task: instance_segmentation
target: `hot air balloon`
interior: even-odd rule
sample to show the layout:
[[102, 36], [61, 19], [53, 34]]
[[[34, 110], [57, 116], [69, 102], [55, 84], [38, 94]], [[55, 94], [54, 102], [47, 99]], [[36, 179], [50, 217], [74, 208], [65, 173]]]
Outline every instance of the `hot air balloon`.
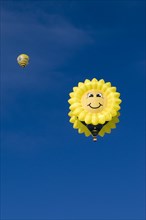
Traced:
[[24, 68], [27, 64], [28, 65], [29, 60], [29, 56], [25, 54], [22, 54], [17, 57], [17, 61], [20, 66]]
[[119, 114], [121, 99], [118, 97], [120, 97], [120, 93], [116, 91], [116, 87], [112, 87], [110, 82], [105, 83], [104, 79], [98, 80], [94, 77], [91, 81], [87, 79], [83, 82], [79, 82], [77, 87], [73, 87], [73, 91], [69, 94], [70, 98], [68, 101], [70, 105], [69, 109], [70, 109], [69, 115], [70, 119], [70, 121], [73, 125], [73, 128], [78, 129], [79, 134], [80, 133], [84, 133], [86, 137], [91, 135], [93, 137], [93, 141], [97, 141], [97, 135], [104, 137], [105, 133], [110, 133], [112, 129], [116, 127], [116, 123], [120, 122], [119, 121], [119, 117], [120, 113]]

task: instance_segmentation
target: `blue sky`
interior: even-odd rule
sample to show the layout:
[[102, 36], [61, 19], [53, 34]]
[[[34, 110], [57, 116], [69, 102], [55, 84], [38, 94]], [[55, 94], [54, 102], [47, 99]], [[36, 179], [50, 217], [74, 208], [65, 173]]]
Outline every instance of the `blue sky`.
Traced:
[[[1, 120], [1, 220], [48, 219], [109, 219], [113, 220], [122, 219], [139, 220], [145, 218], [145, 100], [145, 10], [144, 1], [80, 1], [3, 1], [1, 3]], [[120, 122], [110, 135], [105, 135], [103, 139], [99, 137], [96, 143], [92, 142], [92, 138], [87, 138], [83, 135], [79, 135], [69, 122], [68, 113], [69, 109], [68, 100], [73, 87], [87, 78], [95, 78], [111, 82], [121, 94], [122, 100]], [[24, 69], [20, 68], [15, 60], [20, 53], [27, 53], [30, 57], [30, 64]]]

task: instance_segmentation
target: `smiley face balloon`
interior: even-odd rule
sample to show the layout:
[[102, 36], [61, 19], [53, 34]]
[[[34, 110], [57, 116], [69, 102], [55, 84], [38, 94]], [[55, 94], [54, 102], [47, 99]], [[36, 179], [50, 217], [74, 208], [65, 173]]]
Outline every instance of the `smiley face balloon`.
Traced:
[[91, 81], [87, 79], [83, 82], [85, 83], [80, 82], [79, 81], [78, 86], [73, 88], [73, 92], [70, 93], [70, 98], [68, 101], [70, 105], [70, 110], [69, 114], [70, 118], [70, 122], [73, 123], [73, 127], [78, 130], [79, 133], [83, 133], [87, 136], [93, 135], [93, 140], [96, 141], [97, 137], [97, 135], [104, 136], [105, 133], [110, 133], [111, 129], [116, 127], [116, 123], [120, 121], [119, 120], [118, 118], [120, 114], [119, 114], [121, 99], [118, 97], [120, 97], [120, 93], [116, 92], [116, 87], [112, 87], [110, 82], [104, 83], [106, 82], [102, 79], [98, 81], [98, 80], [94, 78]]

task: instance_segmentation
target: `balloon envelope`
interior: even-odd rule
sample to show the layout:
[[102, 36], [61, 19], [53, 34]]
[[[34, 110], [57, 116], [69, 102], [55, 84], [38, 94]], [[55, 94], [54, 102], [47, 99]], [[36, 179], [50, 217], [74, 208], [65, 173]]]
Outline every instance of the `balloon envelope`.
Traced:
[[18, 64], [22, 67], [26, 67], [24, 66], [28, 65], [29, 60], [29, 56], [25, 54], [22, 54], [18, 56], [17, 59]]

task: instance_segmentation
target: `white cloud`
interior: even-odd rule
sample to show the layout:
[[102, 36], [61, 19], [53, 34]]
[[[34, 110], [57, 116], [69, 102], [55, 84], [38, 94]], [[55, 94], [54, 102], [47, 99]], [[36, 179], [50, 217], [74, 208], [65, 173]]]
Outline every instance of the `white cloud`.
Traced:
[[[23, 12], [19, 11], [18, 12], [10, 11], [3, 9], [2, 12], [2, 17], [1, 24], [2, 30], [1, 34], [2, 38], [2, 45], [1, 50], [3, 55], [1, 60], [2, 68], [2, 83], [5, 90], [16, 88], [23, 89], [27, 89], [31, 87], [38, 89], [43, 89], [50, 86], [51, 87], [57, 83], [61, 78], [65, 79], [64, 75], [59, 69], [76, 53], [84, 46], [94, 43], [91, 34], [86, 30], [81, 29], [76, 27], [65, 19], [65, 18], [59, 15], [53, 15], [42, 13], [40, 17], [39, 13], [33, 14], [28, 11]], [[21, 53], [27, 53], [30, 57], [30, 65], [24, 70], [17, 66], [16, 60], [17, 56]]]
[[2, 27], [2, 37], [4, 34], [4, 37], [17, 39], [19, 41], [16, 43], [27, 41], [26, 43], [32, 44], [34, 41], [39, 46], [44, 45], [47, 47], [49, 44], [54, 46], [58, 46], [67, 48], [68, 47], [72, 48], [75, 46], [84, 45], [89, 43], [93, 43], [93, 40], [87, 30], [85, 30], [76, 27], [65, 19], [65, 18], [59, 15], [50, 15], [45, 13], [41, 14], [41, 18], [36, 14], [30, 14], [26, 12], [26, 14], [22, 14], [19, 12], [15, 13], [7, 11], [2, 11], [2, 19], [1, 23]]

